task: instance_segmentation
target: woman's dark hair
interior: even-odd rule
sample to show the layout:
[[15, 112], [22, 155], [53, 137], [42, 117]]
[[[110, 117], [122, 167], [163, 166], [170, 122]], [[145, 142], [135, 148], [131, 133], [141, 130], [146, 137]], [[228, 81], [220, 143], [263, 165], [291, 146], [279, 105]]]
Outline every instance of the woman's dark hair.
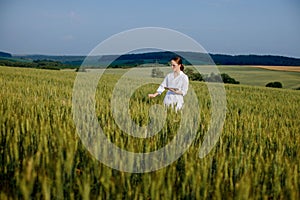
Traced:
[[181, 65], [180, 68], [181, 71], [184, 71], [184, 64], [183, 66], [181, 57], [178, 56], [171, 59], [171, 60], [175, 61], [178, 65]]

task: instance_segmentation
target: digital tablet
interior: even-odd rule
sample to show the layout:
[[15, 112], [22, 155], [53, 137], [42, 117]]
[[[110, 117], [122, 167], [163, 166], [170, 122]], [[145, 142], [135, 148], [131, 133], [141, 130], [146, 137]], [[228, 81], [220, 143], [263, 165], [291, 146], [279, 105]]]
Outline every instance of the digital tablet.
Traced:
[[167, 87], [163, 87], [168, 90], [172, 90], [176, 91], [180, 89], [177, 88]]

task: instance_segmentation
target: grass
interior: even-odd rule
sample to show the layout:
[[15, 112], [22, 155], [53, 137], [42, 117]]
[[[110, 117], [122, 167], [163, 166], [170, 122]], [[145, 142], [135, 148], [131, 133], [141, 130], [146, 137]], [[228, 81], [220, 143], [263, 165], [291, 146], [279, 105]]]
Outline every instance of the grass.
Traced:
[[[197, 95], [200, 111], [196, 138], [186, 153], [170, 165], [157, 171], [139, 174], [123, 172], [109, 168], [94, 158], [86, 149], [76, 132], [72, 110], [72, 91], [76, 73], [68, 71], [55, 71], [1, 67], [0, 74], [0, 132], [0, 199], [225, 199], [299, 199], [300, 177], [300, 126], [299, 117], [300, 95], [299, 91], [240, 85], [225, 85], [227, 100], [227, 114], [221, 137], [211, 153], [201, 160], [197, 155], [206, 132], [210, 124], [210, 100], [206, 84], [199, 82], [191, 83]], [[96, 115], [108, 138], [118, 146], [134, 152], [148, 152], [162, 147], [171, 140], [178, 127], [172, 122], [180, 119], [180, 115], [170, 111], [162, 130], [151, 139], [139, 139], [126, 135], [116, 125], [110, 110], [110, 96], [122, 73], [118, 74], [109, 71], [103, 75], [96, 94]], [[134, 122], [144, 125], [149, 122], [148, 109], [156, 103], [162, 104], [163, 95], [151, 101], [144, 95], [156, 90], [158, 84], [148, 84], [136, 89], [130, 100], [130, 112]]]

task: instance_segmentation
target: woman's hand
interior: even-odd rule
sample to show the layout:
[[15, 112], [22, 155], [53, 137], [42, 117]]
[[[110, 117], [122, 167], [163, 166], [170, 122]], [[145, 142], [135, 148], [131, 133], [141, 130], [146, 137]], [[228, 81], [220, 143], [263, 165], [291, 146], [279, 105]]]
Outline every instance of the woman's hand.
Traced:
[[155, 93], [153, 94], [148, 94], [148, 97], [151, 98], [155, 98], [158, 94], [159, 93]]

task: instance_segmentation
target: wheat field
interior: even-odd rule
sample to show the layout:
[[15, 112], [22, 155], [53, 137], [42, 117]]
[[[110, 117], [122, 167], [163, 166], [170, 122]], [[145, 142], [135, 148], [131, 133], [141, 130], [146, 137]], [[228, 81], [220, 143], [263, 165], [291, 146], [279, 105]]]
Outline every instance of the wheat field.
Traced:
[[[225, 85], [227, 106], [226, 118], [222, 133], [215, 147], [206, 157], [200, 159], [198, 155], [199, 148], [210, 125], [211, 104], [206, 84], [202, 82], [191, 82], [199, 103], [199, 121], [196, 138], [186, 152], [177, 160], [166, 167], [155, 171], [144, 173], [131, 173], [115, 170], [101, 163], [87, 151], [76, 131], [72, 110], [72, 92], [76, 73], [69, 71], [55, 71], [31, 69], [0, 67], [0, 143], [0, 199], [300, 199], [300, 126], [299, 115], [300, 91], [240, 85]], [[147, 140], [126, 135], [117, 127], [110, 109], [110, 98], [115, 85], [121, 74], [106, 73], [101, 77], [103, 84], [99, 84], [95, 95], [98, 120], [109, 140], [121, 148], [136, 152], [148, 152], [161, 148], [173, 139], [178, 127], [172, 122], [180, 120], [181, 115], [169, 110], [163, 129], [156, 135]], [[145, 95], [156, 90], [158, 84], [148, 84], [137, 89], [130, 99], [130, 112], [134, 121], [142, 125], [149, 123], [148, 111], [151, 105], [162, 104], [163, 95], [150, 101]]]

